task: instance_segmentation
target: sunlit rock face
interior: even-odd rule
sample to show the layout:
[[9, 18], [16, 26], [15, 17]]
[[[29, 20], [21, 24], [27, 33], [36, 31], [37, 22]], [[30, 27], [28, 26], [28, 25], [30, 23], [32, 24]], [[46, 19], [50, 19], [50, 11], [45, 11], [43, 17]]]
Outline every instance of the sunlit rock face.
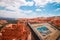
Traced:
[[17, 18], [18, 22], [27, 22], [34, 23], [35, 22], [40, 23], [44, 22], [42, 23], [47, 22], [53, 25], [59, 29], [60, 29], [60, 16], [56, 16], [52, 17], [40, 17], [28, 19], [24, 18], [26, 19], [20, 18], [22, 19], [19, 18], [18, 20]]
[[28, 39], [28, 35], [31, 33], [28, 31], [29, 30], [25, 28], [27, 27], [23, 24], [8, 24], [7, 26], [9, 27], [5, 27], [1, 30], [0, 35], [0, 40], [27, 40]]
[[[30, 30], [26, 24], [27, 22], [30, 22], [30, 23], [45, 23], [45, 22], [51, 23], [52, 25], [54, 25], [54, 27], [57, 27], [58, 29], [60, 29], [60, 21], [59, 18], [60, 18], [60, 16], [57, 17], [38, 17], [38, 18], [32, 18], [30, 19], [30, 18], [27, 19], [27, 18], [20, 18], [16, 20], [17, 21], [17, 23], [10, 23], [6, 20], [4, 21], [4, 20], [2, 20], [0, 21], [0, 25], [2, 23], [2, 27], [5, 23], [6, 25], [2, 29], [0, 29], [0, 40], [20, 40], [21, 39], [21, 40], [31, 40], [31, 35], [32, 35]], [[15, 21], [12, 21], [15, 22]], [[10, 21], [11, 22], [11, 21]], [[7, 24], [6, 24], [7, 23]]]

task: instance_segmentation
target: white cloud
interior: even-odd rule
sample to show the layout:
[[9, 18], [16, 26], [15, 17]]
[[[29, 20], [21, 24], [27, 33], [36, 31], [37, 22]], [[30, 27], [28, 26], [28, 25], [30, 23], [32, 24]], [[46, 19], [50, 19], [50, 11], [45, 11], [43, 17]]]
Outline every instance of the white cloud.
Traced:
[[5, 6], [9, 9], [11, 9], [17, 11], [18, 11], [20, 6], [24, 5], [28, 6], [32, 6], [34, 3], [35, 2], [37, 4], [34, 4], [38, 6], [41, 5], [41, 6], [46, 4], [46, 3], [55, 1], [60, 2], [59, 0], [34, 0], [34, 2], [33, 1], [31, 2], [27, 2], [24, 0], [1, 0], [0, 2], [0, 6]]
[[4, 6], [8, 9], [15, 10], [15, 11], [19, 11], [20, 10], [19, 7], [23, 5], [25, 5], [32, 6], [33, 4], [33, 2], [27, 2], [24, 0], [3, 0], [0, 2], [0, 6]]
[[4, 10], [1, 10], [0, 13], [0, 17], [4, 17], [13, 18], [32, 18], [37, 17], [35, 12], [34, 14], [33, 12], [29, 10], [29, 11], [24, 13], [22, 12], [12, 12]]
[[40, 9], [36, 9], [36, 11], [43, 11]]
[[40, 6], [41, 5], [45, 5], [49, 2], [60, 2], [60, 0], [34, 0], [36, 4], [34, 5]]
[[52, 14], [48, 13], [50, 14], [44, 13], [39, 13], [41, 14], [37, 16], [40, 17], [50, 17], [55, 16], [57, 15], [50, 13]]
[[26, 4], [27, 6], [31, 6], [35, 3], [33, 2], [27, 2]]
[[[24, 0], [0, 0], [0, 6], [4, 6], [8, 9], [14, 10], [14, 12], [4, 10], [0, 10], [0, 16], [4, 17], [15, 18], [19, 18], [24, 17], [22, 18], [27, 17], [38, 17], [36, 12], [35, 14], [32, 10], [24, 11], [18, 8], [23, 5], [28, 6], [32, 6], [34, 3], [35, 1], [36, 5], [35, 3], [36, 6], [40, 6], [40, 4], [42, 8], [43, 6], [41, 5], [47, 5], [46, 4], [46, 3], [56, 1], [56, 2], [60, 2], [59, 0], [34, 0], [34, 2], [32, 0], [32, 2], [27, 2]], [[41, 11], [41, 9], [36, 9], [36, 11]], [[41, 14], [43, 15], [38, 15], [41, 16], [48, 16], [44, 14], [45, 15]], [[49, 13], [49, 15], [50, 15], [50, 14]]]
[[0, 10], [0, 16], [3, 17], [15, 18], [24, 17], [28, 17], [28, 15], [26, 15], [32, 12], [32, 10], [24, 11], [19, 9], [20, 6], [25, 5], [32, 6], [33, 4], [33, 2], [27, 2], [24, 0], [1, 0], [0, 2], [0, 6], [5, 6], [7, 9], [14, 10], [14, 12], [4, 10]]
[[26, 16], [26, 14], [20, 12], [20, 13], [15, 12], [11, 12], [3, 10], [4, 11], [0, 11], [0, 16], [3, 17], [13, 18], [17, 18]]
[[55, 0], [55, 2], [59, 2], [60, 4], [60, 0]]
[[34, 5], [45, 5], [47, 3], [53, 1], [51, 0], [40, 0], [36, 1], [38, 0], [33, 0], [37, 3]]
[[33, 5], [33, 2], [27, 2], [24, 0], [2, 0], [1, 2], [0, 0], [1, 4], [0, 4], [1, 6], [4, 2], [5, 7], [6, 5], [9, 6], [9, 5], [12, 6], [17, 6], [26, 5], [30, 4], [28, 5]]
[[29, 13], [27, 14], [34, 12], [32, 10], [28, 10], [24, 11], [22, 10], [21, 9], [22, 13], [27, 13], [25, 14]]
[[60, 9], [60, 8], [55, 9], [57, 10], [53, 10], [55, 11], [59, 11]]

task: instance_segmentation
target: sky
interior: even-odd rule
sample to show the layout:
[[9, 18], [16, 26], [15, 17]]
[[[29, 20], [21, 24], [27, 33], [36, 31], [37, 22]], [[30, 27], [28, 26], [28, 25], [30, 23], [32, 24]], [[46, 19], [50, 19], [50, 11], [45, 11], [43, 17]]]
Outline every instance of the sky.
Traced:
[[60, 16], [60, 1], [58, 0], [0, 0], [0, 17], [11, 18], [29, 18], [42, 17], [49, 17], [56, 16]]

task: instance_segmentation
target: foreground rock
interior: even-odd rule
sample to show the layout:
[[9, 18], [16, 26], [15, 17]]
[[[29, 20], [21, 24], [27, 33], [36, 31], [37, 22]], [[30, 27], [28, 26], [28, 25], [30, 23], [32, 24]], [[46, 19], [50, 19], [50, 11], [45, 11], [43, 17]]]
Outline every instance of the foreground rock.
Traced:
[[26, 25], [22, 24], [7, 24], [9, 25], [5, 25], [7, 26], [3, 28], [0, 33], [0, 40], [31, 40], [31, 38], [29, 38], [31, 35], [30, 31], [26, 28]]

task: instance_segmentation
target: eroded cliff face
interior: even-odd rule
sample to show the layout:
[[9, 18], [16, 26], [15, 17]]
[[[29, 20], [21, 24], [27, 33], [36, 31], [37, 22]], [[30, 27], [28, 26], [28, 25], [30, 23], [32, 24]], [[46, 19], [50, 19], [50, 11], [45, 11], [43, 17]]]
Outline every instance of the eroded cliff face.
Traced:
[[[43, 17], [44, 18], [39, 18], [27, 19], [19, 19], [18, 18], [17, 23], [13, 24], [14, 23], [10, 23], [6, 20], [0, 20], [0, 29], [2, 27], [4, 27], [0, 30], [0, 40], [33, 40], [31, 38], [32, 36], [30, 35], [32, 35], [30, 30], [26, 24], [28, 22], [35, 23], [39, 23], [44, 22], [42, 23], [47, 22], [48, 22], [55, 26], [59, 29], [60, 29], [60, 17], [51, 17], [47, 18]], [[4, 25], [5, 26], [3, 26], [3, 25]]]
[[1, 36], [0, 34], [0, 40], [28, 40], [29, 34], [30, 36], [30, 32], [26, 27], [26, 25], [22, 24], [7, 24], [9, 25], [5, 25], [7, 26], [3, 28], [2, 29], [0, 32]]
[[50, 23], [59, 29], [60, 29], [60, 16], [56, 16], [58, 17], [42, 17], [36, 18], [26, 19], [27, 18], [22, 19], [24, 18], [18, 19], [17, 18], [18, 22], [23, 22], [21, 23], [25, 22], [24, 23], [26, 22], [35, 23], [42, 23], [46, 22]]

